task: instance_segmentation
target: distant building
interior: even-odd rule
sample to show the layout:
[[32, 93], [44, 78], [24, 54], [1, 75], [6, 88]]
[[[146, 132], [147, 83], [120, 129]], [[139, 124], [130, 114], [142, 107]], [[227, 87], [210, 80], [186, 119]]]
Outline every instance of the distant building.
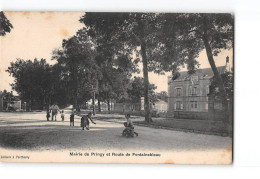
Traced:
[[168, 103], [162, 100], [160, 100], [153, 105], [153, 110], [157, 112], [158, 113], [163, 112], [167, 112], [168, 107]]
[[7, 92], [5, 93], [0, 91], [0, 111], [20, 111], [21, 109], [21, 101], [18, 97], [13, 95], [11, 91], [11, 93]]
[[[216, 103], [212, 106], [208, 96], [209, 93], [210, 79], [214, 76], [211, 68], [205, 68], [203, 69], [198, 69], [195, 74], [189, 75], [187, 71], [181, 72], [179, 77], [172, 81], [172, 77], [168, 77], [168, 96], [169, 94], [168, 103], [168, 112], [173, 113], [178, 111], [208, 112], [209, 108], [221, 109], [221, 103]], [[229, 58], [227, 56], [226, 61], [226, 65], [218, 67], [217, 68], [220, 74], [230, 70]]]

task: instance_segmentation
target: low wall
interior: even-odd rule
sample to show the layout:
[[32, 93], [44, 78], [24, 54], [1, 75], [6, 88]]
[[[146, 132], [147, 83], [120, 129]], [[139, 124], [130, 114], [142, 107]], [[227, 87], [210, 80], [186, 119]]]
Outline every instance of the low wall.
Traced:
[[183, 119], [192, 119], [209, 120], [225, 120], [226, 115], [225, 114], [224, 112], [195, 112], [176, 111], [172, 114], [174, 114], [174, 118]]

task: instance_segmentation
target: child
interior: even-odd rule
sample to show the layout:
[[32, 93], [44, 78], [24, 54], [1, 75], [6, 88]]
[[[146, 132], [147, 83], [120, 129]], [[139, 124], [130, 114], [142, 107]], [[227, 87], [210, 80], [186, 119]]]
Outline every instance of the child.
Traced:
[[126, 129], [130, 129], [131, 133], [136, 135], [137, 137], [138, 135], [138, 133], [134, 131], [134, 126], [132, 120], [130, 118], [130, 114], [126, 114], [125, 116], [127, 121], [124, 125], [125, 125]]
[[87, 130], [91, 130], [89, 128], [89, 120], [94, 124], [96, 124], [91, 118], [92, 113], [90, 112], [89, 111], [88, 115], [83, 115], [81, 119], [81, 124], [82, 130], [84, 130], [85, 126]]
[[64, 110], [61, 111], [61, 117], [63, 123], [64, 121]]
[[72, 108], [72, 112], [70, 116], [70, 126], [74, 126], [74, 110]]
[[48, 122], [50, 117], [50, 112], [48, 108], [47, 110], [47, 113], [46, 116]]

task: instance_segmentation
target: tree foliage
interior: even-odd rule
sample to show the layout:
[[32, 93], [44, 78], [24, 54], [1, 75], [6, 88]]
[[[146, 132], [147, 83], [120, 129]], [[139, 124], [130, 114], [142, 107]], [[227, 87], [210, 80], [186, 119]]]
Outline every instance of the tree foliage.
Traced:
[[79, 20], [86, 25], [87, 32], [89, 36], [99, 39], [97, 44], [109, 44], [112, 53], [110, 55], [115, 55], [119, 53], [130, 54], [134, 52], [137, 58], [133, 61], [141, 61], [143, 66], [145, 109], [145, 118], [149, 123], [151, 119], [149, 104], [149, 84], [148, 71], [152, 71], [159, 74], [170, 70], [174, 76], [178, 77], [178, 69], [186, 65], [190, 74], [194, 73], [199, 68], [199, 64], [197, 60], [200, 52], [205, 48], [207, 53], [209, 62], [214, 73], [219, 82], [220, 89], [225, 95], [225, 90], [214, 61], [213, 56], [216, 56], [223, 49], [230, 49], [233, 45], [233, 16], [230, 14], [203, 14], [193, 13], [189, 14], [185, 13], [174, 14], [166, 13], [87, 13]]
[[[226, 90], [225, 85], [216, 68], [214, 57], [219, 54], [221, 50], [233, 48], [234, 35], [233, 16], [230, 14], [203, 14], [193, 13], [189, 14], [185, 13], [172, 14], [168, 13], [86, 13], [80, 18], [80, 22], [84, 23], [85, 27], [81, 29], [72, 37], [68, 39], [64, 39], [61, 48], [54, 50], [52, 59], [58, 62], [53, 66], [48, 65], [45, 60], [26, 61], [19, 59], [8, 68], [8, 72], [15, 77], [15, 82], [12, 86], [24, 99], [43, 98], [38, 100], [57, 100], [64, 104], [68, 102], [74, 104], [75, 108], [79, 108], [79, 104], [83, 103], [92, 97], [95, 90], [98, 100], [109, 103], [112, 100], [137, 102], [143, 95], [145, 104], [145, 120], [151, 123], [150, 103], [156, 101], [158, 97], [164, 96], [154, 93], [155, 86], [151, 85], [149, 82], [148, 72], [150, 71], [160, 74], [171, 71], [173, 74], [173, 78], [178, 78], [178, 70], [182, 67], [186, 66], [191, 74], [195, 72], [200, 67], [197, 58], [202, 50], [206, 49], [208, 60], [213, 71], [216, 85], [219, 87], [221, 93], [226, 97]], [[143, 78], [135, 78], [131, 80], [133, 73], [143, 71]], [[142, 69], [137, 69], [140, 61], [142, 64]], [[13, 27], [9, 23], [9, 28]]]
[[158, 93], [156, 93], [156, 97], [158, 100], [162, 100], [163, 101], [168, 102], [168, 95], [166, 91], [162, 91]]
[[[16, 61], [11, 63], [10, 67], [8, 67], [7, 71], [15, 80], [13, 84], [11, 84], [13, 90], [17, 91], [20, 96], [22, 100], [27, 102], [34, 108], [41, 108], [57, 99], [53, 98], [58, 89], [56, 85], [59, 79], [56, 75], [55, 77], [53, 70], [49, 64], [47, 63], [45, 59], [37, 60], [39, 59], [34, 59], [33, 61], [29, 60], [17, 59]], [[61, 94], [58, 95], [62, 98]]]
[[[233, 48], [234, 38], [234, 20], [232, 15], [230, 14], [219, 13], [215, 14], [204, 14], [193, 13], [189, 14], [179, 14], [177, 19], [181, 22], [180, 27], [182, 30], [183, 37], [189, 40], [192, 45], [192, 49], [188, 50], [195, 54], [195, 58], [198, 54], [202, 49], [206, 49], [208, 60], [213, 72], [219, 87], [221, 93], [226, 97], [226, 92], [224, 87], [224, 83], [221, 78], [214, 61], [214, 56], [216, 56], [224, 49], [229, 49]], [[194, 72], [194, 63], [197, 64], [196, 59], [192, 63], [188, 63], [188, 67], [191, 72]]]
[[[133, 77], [135, 78], [131, 79], [130, 84], [127, 90], [128, 98], [128, 102], [133, 103], [140, 103], [141, 99], [144, 95], [144, 79], [140, 77]], [[157, 88], [154, 84], [149, 84], [149, 98], [151, 103], [155, 103], [158, 99], [156, 94], [154, 90]]]
[[222, 74], [221, 73], [221, 77], [223, 81], [226, 93], [226, 96], [224, 96], [224, 94], [220, 92], [217, 79], [215, 78], [217, 77], [212, 77], [210, 81], [211, 81], [210, 90], [209, 96], [212, 96], [215, 100], [219, 100], [223, 101], [224, 99], [225, 98], [230, 101], [233, 101], [233, 88], [234, 90], [233, 82], [234, 78], [233, 77], [233, 72], [226, 72]]
[[13, 27], [9, 20], [7, 19], [3, 11], [0, 11], [0, 36], [4, 36], [7, 34], [5, 33], [10, 33], [10, 32]]
[[160, 30], [161, 27], [160, 14], [150, 13], [85, 13], [85, 15], [79, 20], [85, 24], [89, 35], [94, 38], [99, 37], [97, 38], [102, 39], [108, 42], [117, 49], [117, 53], [122, 53], [129, 56], [134, 52], [137, 57], [134, 61], [137, 62], [141, 60], [143, 65], [144, 85], [145, 111], [145, 120], [149, 122], [151, 121], [149, 93], [149, 87], [148, 70], [152, 71], [156, 70], [156, 64], [153, 57], [158, 57], [160, 52], [161, 44], [160, 40], [161, 35]]
[[92, 41], [85, 34], [83, 29], [78, 31], [76, 35], [72, 37], [67, 40], [63, 40], [62, 47], [63, 48], [54, 50], [52, 59], [57, 60], [61, 70], [61, 78], [62, 82], [67, 84], [67, 91], [69, 95], [70, 93], [71, 98], [70, 100], [74, 107], [79, 110], [79, 103], [82, 103], [90, 99], [93, 91], [98, 85], [98, 80], [102, 78], [102, 73], [100, 73], [99, 67], [95, 62], [94, 58], [95, 56], [95, 52]]

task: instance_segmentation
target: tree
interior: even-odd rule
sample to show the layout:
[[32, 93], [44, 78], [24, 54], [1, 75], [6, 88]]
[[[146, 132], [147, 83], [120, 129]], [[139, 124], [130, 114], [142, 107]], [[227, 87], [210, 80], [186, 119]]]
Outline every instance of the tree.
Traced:
[[162, 73], [165, 71], [172, 71], [173, 75], [179, 77], [177, 73], [180, 66], [187, 65], [190, 74], [195, 73], [199, 65], [196, 59], [201, 51], [206, 48], [208, 58], [214, 74], [218, 79], [221, 90], [225, 95], [225, 91], [214, 62], [213, 56], [218, 54], [223, 49], [228, 49], [232, 47], [233, 43], [233, 17], [229, 14], [175, 14], [153, 13], [87, 13], [79, 20], [86, 25], [88, 35], [92, 37], [98, 37], [111, 44], [118, 44], [119, 51], [123, 51], [128, 54], [134, 52], [138, 58], [137, 61], [141, 60], [143, 67], [144, 87], [145, 109], [145, 119], [148, 123], [152, 121], [151, 117], [149, 99], [149, 84], [148, 71], [152, 71], [156, 73]]
[[98, 96], [98, 101], [102, 101], [107, 103], [108, 109], [109, 112], [110, 110], [110, 101], [112, 100], [117, 101], [121, 101], [125, 102], [127, 98], [127, 87], [128, 89], [130, 79], [133, 71], [137, 72], [136, 65], [137, 64], [132, 63], [128, 56], [126, 55], [121, 54], [120, 56], [114, 57], [114, 59], [110, 60], [107, 58], [103, 56], [103, 57], [99, 55], [96, 57], [96, 62], [100, 68], [100, 69], [102, 73], [102, 79], [99, 80], [99, 86], [98, 93], [97, 98]]
[[[219, 86], [219, 82], [217, 78], [215, 76], [210, 79], [211, 83], [208, 96], [209, 96], [209, 101], [212, 101], [213, 103], [218, 102], [222, 103], [222, 109], [225, 113], [226, 117], [224, 118], [222, 122], [225, 124], [232, 123], [233, 117], [233, 104], [234, 86], [233, 82], [234, 82], [233, 74], [232, 70], [231, 72], [228, 71], [222, 74], [221, 75], [221, 79], [222, 79], [226, 94], [223, 94], [220, 90]], [[211, 109], [214, 109], [214, 105], [213, 108]]]
[[[128, 102], [133, 103], [140, 103], [141, 99], [144, 95], [144, 79], [140, 77], [134, 77], [131, 81], [129, 86], [127, 90], [128, 96]], [[153, 84], [149, 84], [149, 95], [150, 103], [155, 103], [158, 99], [154, 91], [157, 87]]]
[[233, 72], [226, 72], [222, 74], [221, 73], [221, 78], [223, 82], [226, 93], [226, 95], [220, 92], [218, 84], [218, 81], [214, 75], [210, 80], [211, 81], [210, 90], [209, 96], [213, 96], [212, 97], [217, 100], [224, 101], [224, 98], [229, 101], [233, 101], [233, 79]]
[[81, 31], [88, 32], [84, 35], [90, 35], [96, 54], [94, 60], [99, 69], [102, 76], [98, 81], [97, 97], [98, 101], [98, 105], [99, 111], [101, 111], [100, 102], [106, 102], [108, 107], [108, 111], [110, 111], [110, 100], [118, 100], [123, 99], [126, 94], [127, 84], [133, 72], [138, 72], [137, 65], [137, 61], [132, 60], [131, 53], [125, 50], [124, 47], [120, 41], [116, 41], [111, 33], [106, 32], [97, 34], [95, 33], [91, 33], [91, 30], [87, 28], [83, 28]]
[[[177, 25], [182, 32], [179, 33], [180, 40], [178, 40], [180, 44], [184, 45], [185, 48], [181, 49], [188, 49], [185, 47], [188, 47], [186, 41], [188, 40], [191, 45], [192, 43], [192, 48], [188, 48], [189, 53], [193, 56], [193, 60], [187, 62], [190, 73], [194, 73], [196, 70], [193, 65], [198, 63], [195, 58], [202, 49], [206, 49], [207, 57], [217, 83], [219, 87], [220, 92], [225, 96], [227, 95], [225, 90], [224, 83], [219, 73], [215, 64], [214, 57], [218, 55], [221, 50], [225, 49], [229, 49], [233, 48], [234, 38], [234, 20], [232, 14], [225, 14], [219, 13], [217, 14], [178, 14], [174, 21], [171, 22], [172, 26]], [[226, 97], [223, 97], [224, 105], [226, 102]], [[176, 37], [172, 37], [172, 39], [176, 39]]]
[[0, 36], [4, 36], [7, 34], [5, 33], [10, 33], [10, 32], [13, 27], [9, 20], [7, 19], [3, 11], [0, 11]]
[[10, 110], [14, 110], [12, 106], [10, 106], [10, 104], [14, 104], [15, 96], [13, 95], [13, 91], [9, 92], [8, 93], [6, 89], [4, 89], [2, 95], [1, 93], [1, 97], [3, 101], [2, 100], [3, 109], [7, 111]]
[[159, 99], [163, 101], [168, 102], [168, 95], [166, 91], [161, 91], [160, 93], [156, 93], [157, 100], [158, 99]]
[[13, 90], [17, 91], [23, 101], [25, 101], [29, 103], [30, 108], [38, 109], [43, 108], [43, 106], [51, 100], [52, 90], [53, 86], [57, 80], [52, 74], [51, 65], [47, 64], [45, 59], [37, 60], [39, 59], [34, 59], [34, 61], [28, 60], [18, 59], [15, 62], [11, 62], [11, 64], [6, 71], [13, 77], [15, 78], [14, 84], [11, 84]]
[[[99, 36], [103, 37], [109, 37], [108, 40], [111, 41], [111, 44], [119, 44], [120, 49], [129, 54], [134, 52], [136, 55], [141, 57], [143, 66], [144, 85], [145, 111], [145, 121], [151, 122], [152, 120], [150, 111], [149, 88], [148, 70], [152, 71], [154, 65], [152, 57], [160, 47], [160, 34], [159, 30], [161, 26], [160, 15], [153, 13], [85, 13], [85, 15], [79, 20], [85, 24], [88, 30], [88, 34], [93, 37]], [[136, 60], [140, 60], [138, 57]]]
[[79, 99], [81, 103], [87, 101], [91, 96], [95, 87], [98, 86], [98, 81], [101, 77], [102, 73], [101, 75], [99, 68], [96, 64], [94, 60], [95, 52], [92, 41], [89, 37], [85, 35], [84, 30], [86, 29], [80, 29], [76, 35], [72, 37], [67, 40], [63, 40], [62, 49], [57, 49], [53, 51], [53, 55], [52, 59], [57, 61], [62, 70], [61, 73], [63, 81], [69, 86], [68, 91], [71, 95], [71, 99], [75, 109], [79, 110]]
[[49, 104], [57, 103], [60, 107], [65, 107], [69, 105], [67, 104], [71, 104], [71, 95], [69, 90], [70, 86], [69, 83], [63, 73], [63, 67], [58, 64], [53, 64], [55, 65], [51, 66], [51, 77], [52, 81], [49, 85], [51, 86], [51, 91], [48, 93], [50, 94], [47, 102]]

